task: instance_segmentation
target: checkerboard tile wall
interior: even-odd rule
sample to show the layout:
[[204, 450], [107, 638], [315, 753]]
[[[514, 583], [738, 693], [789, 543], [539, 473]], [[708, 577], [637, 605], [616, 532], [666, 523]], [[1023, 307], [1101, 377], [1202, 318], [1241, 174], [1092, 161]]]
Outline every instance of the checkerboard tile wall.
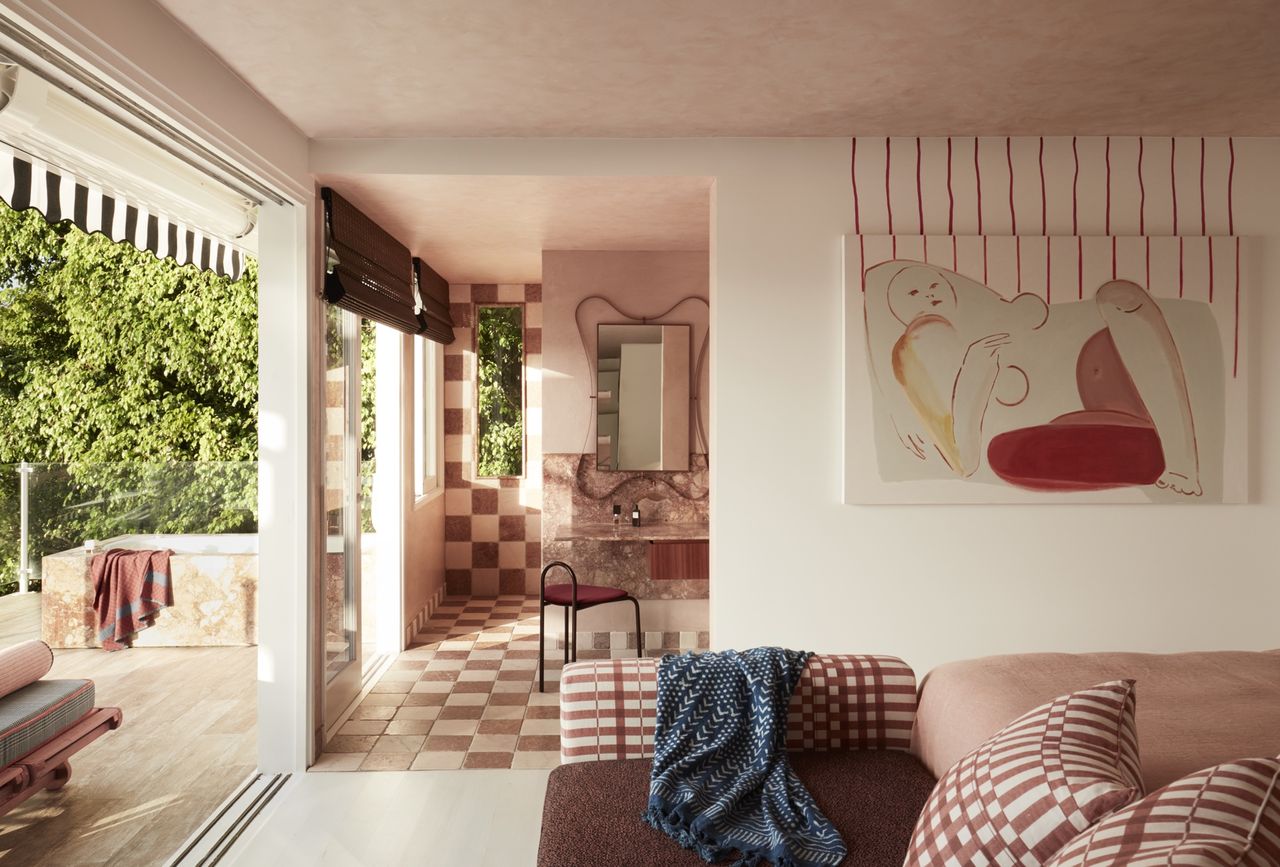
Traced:
[[[537, 590], [541, 565], [542, 453], [542, 287], [538, 284], [451, 284], [450, 297], [456, 340], [445, 349], [445, 540], [446, 593], [459, 596], [523, 595]], [[475, 477], [476, 395], [475, 308], [488, 304], [519, 304], [524, 310], [525, 376], [525, 472], [522, 478], [483, 479]]]

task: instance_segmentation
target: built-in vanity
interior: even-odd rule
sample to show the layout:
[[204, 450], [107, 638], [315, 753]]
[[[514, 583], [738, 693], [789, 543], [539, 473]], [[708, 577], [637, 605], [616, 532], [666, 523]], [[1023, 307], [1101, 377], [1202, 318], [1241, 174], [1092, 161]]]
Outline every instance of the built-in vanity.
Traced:
[[[552, 440], [583, 443], [583, 450], [567, 454], [553, 447], [543, 454], [542, 563], [560, 560], [570, 563], [582, 583], [619, 587], [640, 600], [648, 649], [682, 650], [708, 646], [709, 512], [705, 390], [709, 307], [701, 292], [648, 304], [605, 297], [602, 284], [561, 280], [560, 262], [586, 263], [599, 275], [599, 264], [619, 255], [636, 262], [669, 254], [544, 253], [544, 295], [547, 305], [544, 367], [564, 374], [546, 382], [544, 420], [566, 431]], [[602, 606], [582, 613], [580, 641], [616, 649], [624, 631], [627, 648], [633, 646], [627, 606]], [[573, 329], [571, 345], [555, 338], [566, 325]], [[654, 293], [629, 293], [626, 298], [643, 299]], [[633, 508], [639, 510], [639, 526], [632, 526]], [[569, 430], [567, 419], [575, 419], [576, 437]]]

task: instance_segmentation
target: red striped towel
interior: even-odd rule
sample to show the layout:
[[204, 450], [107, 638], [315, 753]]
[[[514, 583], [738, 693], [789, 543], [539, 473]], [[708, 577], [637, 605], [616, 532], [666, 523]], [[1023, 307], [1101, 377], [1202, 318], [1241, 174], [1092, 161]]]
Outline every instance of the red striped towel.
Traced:
[[94, 555], [91, 562], [91, 577], [95, 592], [94, 604], [99, 638], [105, 650], [115, 651], [129, 646], [134, 635], [153, 623], [158, 612], [174, 603], [170, 577], [170, 550], [129, 550], [113, 549]]

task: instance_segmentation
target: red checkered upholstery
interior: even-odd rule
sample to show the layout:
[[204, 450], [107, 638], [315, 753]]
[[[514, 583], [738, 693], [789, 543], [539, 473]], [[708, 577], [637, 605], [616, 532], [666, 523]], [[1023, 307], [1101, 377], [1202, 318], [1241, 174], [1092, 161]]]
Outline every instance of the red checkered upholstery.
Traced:
[[1135, 804], [1108, 817], [1072, 841], [1050, 862], [1050, 867], [1099, 867], [1121, 863], [1135, 867], [1166, 867], [1170, 865], [1245, 865], [1249, 867], [1273, 867], [1280, 864], [1280, 759], [1242, 759], [1197, 772], [1172, 783]]
[[916, 709], [916, 683], [913, 670], [903, 661], [894, 657], [867, 655], [815, 655], [811, 657], [791, 699], [788, 716], [787, 748], [793, 750], [871, 749], [909, 749]]
[[560, 681], [561, 759], [562, 763], [608, 759], [651, 757], [656, 713], [656, 658], [616, 659], [571, 663], [563, 668]]
[[1134, 681], [1113, 681], [1055, 699], [1017, 719], [952, 767], [939, 781], [916, 826], [905, 867], [944, 867], [1003, 864], [1036, 867], [1048, 861], [1067, 843], [1107, 815], [1141, 797], [1142, 789], [1135, 725]]
[[[813, 655], [790, 701], [787, 742], [788, 749], [908, 749], [915, 711], [916, 687], [913, 670], [899, 659], [886, 655]], [[560, 682], [561, 758], [564, 763], [608, 759], [651, 757], [656, 713], [656, 658], [577, 662], [564, 667]]]

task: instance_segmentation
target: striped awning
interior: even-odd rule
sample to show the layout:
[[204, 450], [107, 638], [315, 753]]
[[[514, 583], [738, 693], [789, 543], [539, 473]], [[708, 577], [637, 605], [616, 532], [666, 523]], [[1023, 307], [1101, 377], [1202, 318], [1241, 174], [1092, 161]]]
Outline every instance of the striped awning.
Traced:
[[0, 196], [13, 210], [37, 209], [51, 224], [68, 220], [87, 233], [97, 232], [115, 241], [125, 241], [160, 258], [170, 258], [183, 265], [190, 264], [236, 280], [243, 271], [246, 252], [229, 240], [218, 237], [151, 209], [143, 202], [133, 201], [120, 194], [105, 191], [101, 187], [0, 142]]

